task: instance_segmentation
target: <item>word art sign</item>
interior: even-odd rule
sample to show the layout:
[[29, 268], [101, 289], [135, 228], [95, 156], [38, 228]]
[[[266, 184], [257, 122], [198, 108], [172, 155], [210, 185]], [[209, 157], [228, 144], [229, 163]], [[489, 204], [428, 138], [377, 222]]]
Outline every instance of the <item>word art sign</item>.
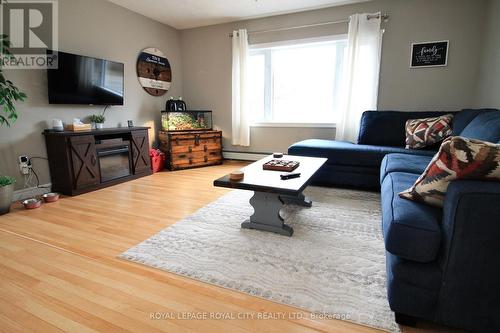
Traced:
[[163, 52], [155, 48], [146, 48], [139, 54], [137, 62], [137, 73], [139, 81], [145, 91], [154, 96], [162, 96], [170, 89], [172, 78], [171, 67]]
[[449, 41], [439, 41], [420, 43], [413, 43], [411, 46], [411, 61], [410, 66], [411, 68], [430, 67], [445, 66], [447, 65], [448, 49]]

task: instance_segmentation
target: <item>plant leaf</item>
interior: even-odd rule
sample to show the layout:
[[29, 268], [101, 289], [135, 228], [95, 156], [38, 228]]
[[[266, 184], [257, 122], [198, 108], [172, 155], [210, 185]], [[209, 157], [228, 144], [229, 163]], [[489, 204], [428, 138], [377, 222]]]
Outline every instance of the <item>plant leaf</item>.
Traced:
[[5, 125], [8, 127], [10, 127], [10, 123], [9, 122], [4, 116], [0, 115], [0, 124]]

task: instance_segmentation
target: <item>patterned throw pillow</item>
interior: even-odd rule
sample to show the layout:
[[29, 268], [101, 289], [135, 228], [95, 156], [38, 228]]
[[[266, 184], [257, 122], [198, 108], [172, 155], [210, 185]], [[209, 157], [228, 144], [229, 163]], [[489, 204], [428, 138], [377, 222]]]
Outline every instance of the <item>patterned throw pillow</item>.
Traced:
[[452, 124], [453, 114], [449, 114], [431, 118], [417, 119], [411, 119], [406, 122], [406, 149], [417, 149], [429, 146], [441, 141], [450, 136], [452, 133], [451, 122]]
[[399, 193], [400, 197], [416, 201], [424, 202], [434, 206], [442, 207], [448, 186], [451, 181], [458, 179], [491, 180], [500, 181], [500, 145], [478, 140], [459, 137], [450, 137], [443, 142], [438, 152], [433, 158], [423, 173], [416, 181], [414, 185], [409, 189]]

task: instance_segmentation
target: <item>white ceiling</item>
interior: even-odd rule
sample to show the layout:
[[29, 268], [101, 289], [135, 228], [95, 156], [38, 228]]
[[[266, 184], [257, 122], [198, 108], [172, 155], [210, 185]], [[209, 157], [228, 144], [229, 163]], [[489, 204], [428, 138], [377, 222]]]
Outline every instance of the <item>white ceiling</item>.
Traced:
[[177, 29], [185, 29], [252, 18], [270, 16], [280, 14], [334, 6], [358, 2], [371, 1], [369, 0], [108, 0], [114, 3], [153, 19], [171, 26]]

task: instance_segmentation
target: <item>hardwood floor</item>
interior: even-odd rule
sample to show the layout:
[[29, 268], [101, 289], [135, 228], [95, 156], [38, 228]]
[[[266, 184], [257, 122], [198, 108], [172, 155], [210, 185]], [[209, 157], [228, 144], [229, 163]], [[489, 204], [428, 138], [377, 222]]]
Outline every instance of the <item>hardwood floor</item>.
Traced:
[[[259, 312], [286, 313], [307, 313], [293, 308], [118, 259], [117, 255], [216, 199], [228, 190], [211, 186], [213, 180], [242, 166], [242, 162], [227, 162], [226, 165], [173, 172], [164, 172], [76, 197], [66, 197], [55, 203], [43, 205], [40, 209], [26, 211], [17, 204], [11, 213], [0, 217], [0, 332], [361, 332], [378, 332], [376, 330], [336, 320], [313, 320], [305, 318], [292, 318], [271, 320], [229, 319], [188, 320], [184, 319], [150, 318], [181, 312], [187, 317], [197, 313], [225, 313], [254, 315]], [[404, 332], [443, 332], [447, 330], [423, 324], [419, 329], [404, 328]]]

